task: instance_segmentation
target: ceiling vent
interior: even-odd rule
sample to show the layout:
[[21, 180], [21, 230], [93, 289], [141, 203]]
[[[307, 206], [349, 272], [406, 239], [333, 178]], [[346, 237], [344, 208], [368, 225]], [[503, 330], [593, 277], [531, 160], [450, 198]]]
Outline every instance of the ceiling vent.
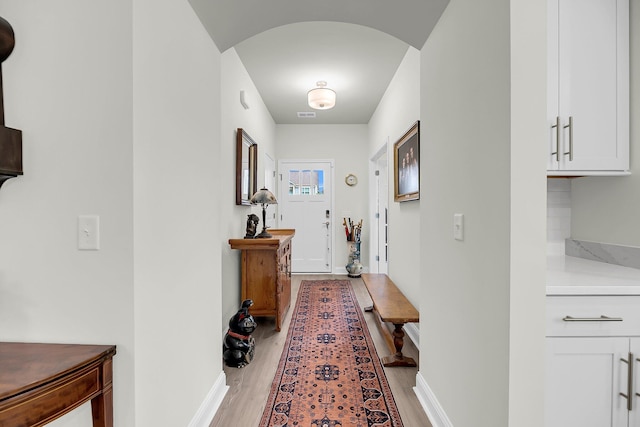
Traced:
[[297, 117], [300, 118], [316, 118], [316, 113], [314, 112], [297, 112]]

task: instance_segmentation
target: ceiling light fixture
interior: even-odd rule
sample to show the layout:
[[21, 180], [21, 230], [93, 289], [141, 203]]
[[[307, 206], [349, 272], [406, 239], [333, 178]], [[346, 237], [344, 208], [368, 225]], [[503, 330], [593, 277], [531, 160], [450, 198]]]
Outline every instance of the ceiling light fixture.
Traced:
[[336, 93], [332, 89], [326, 88], [327, 82], [325, 81], [319, 81], [316, 83], [317, 87], [313, 89], [308, 92], [308, 105], [312, 108], [322, 110], [330, 109], [334, 107], [336, 102]]

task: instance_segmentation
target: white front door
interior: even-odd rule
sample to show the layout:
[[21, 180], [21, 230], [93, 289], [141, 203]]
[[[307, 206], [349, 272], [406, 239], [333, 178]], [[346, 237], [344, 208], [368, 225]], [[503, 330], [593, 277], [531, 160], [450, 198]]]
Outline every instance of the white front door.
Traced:
[[332, 231], [333, 227], [332, 190], [332, 179], [333, 161], [327, 160], [315, 160], [303, 161], [281, 160], [278, 167], [280, 180], [278, 201], [280, 217], [279, 227], [285, 229], [294, 228], [295, 232], [292, 251], [292, 273], [330, 273], [332, 269]]

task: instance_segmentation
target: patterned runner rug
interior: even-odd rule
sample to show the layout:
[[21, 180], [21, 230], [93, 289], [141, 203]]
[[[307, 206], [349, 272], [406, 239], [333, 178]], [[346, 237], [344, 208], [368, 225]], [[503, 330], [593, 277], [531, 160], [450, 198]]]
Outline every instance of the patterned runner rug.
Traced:
[[349, 280], [304, 280], [301, 284], [284, 348], [259, 427], [402, 427], [402, 422], [373, 342]]

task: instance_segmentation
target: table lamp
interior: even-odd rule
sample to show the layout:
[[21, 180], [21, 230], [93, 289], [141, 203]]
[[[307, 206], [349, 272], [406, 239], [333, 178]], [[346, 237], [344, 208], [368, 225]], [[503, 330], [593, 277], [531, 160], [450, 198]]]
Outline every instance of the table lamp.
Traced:
[[263, 227], [262, 232], [254, 237], [259, 238], [269, 238], [273, 236], [267, 232], [266, 219], [266, 205], [271, 204], [277, 204], [277, 200], [275, 196], [269, 190], [265, 188], [261, 188], [251, 197], [250, 202], [252, 204], [262, 204], [262, 213]]

